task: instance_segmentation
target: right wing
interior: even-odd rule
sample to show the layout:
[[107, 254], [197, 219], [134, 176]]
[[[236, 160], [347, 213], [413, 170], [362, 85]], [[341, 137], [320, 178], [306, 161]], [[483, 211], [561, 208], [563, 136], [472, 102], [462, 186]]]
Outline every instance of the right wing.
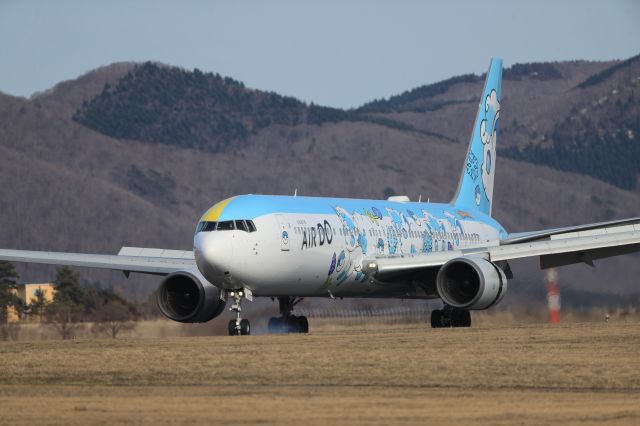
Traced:
[[614, 226], [640, 224], [640, 217], [630, 218], [610, 221], [572, 226], [528, 232], [510, 233], [506, 238], [501, 240], [499, 244], [504, 245], [539, 240], [547, 238], [552, 238], [559, 234], [564, 234], [573, 232], [593, 230], [608, 228], [613, 229]]
[[491, 245], [467, 249], [428, 253], [411, 256], [364, 259], [362, 266], [362, 271], [373, 276], [384, 279], [424, 272], [429, 269], [439, 267], [453, 259], [470, 255], [479, 256], [493, 262], [497, 262], [528, 257], [539, 257], [541, 269], [578, 263], [585, 263], [594, 267], [593, 260], [640, 251], [640, 224], [634, 224], [639, 220], [635, 218], [625, 222], [633, 224], [595, 227], [591, 225], [581, 228], [564, 228], [572, 232], [556, 232], [558, 230], [540, 231], [536, 237], [520, 242], [510, 241], [504, 245], [500, 240]]
[[168, 250], [147, 248], [123, 247], [117, 255], [90, 254], [57, 252], [14, 250], [0, 249], [0, 260], [19, 262], [86, 267], [119, 270], [127, 273], [133, 272], [157, 275], [167, 275], [178, 270], [196, 268], [193, 252], [189, 251]]

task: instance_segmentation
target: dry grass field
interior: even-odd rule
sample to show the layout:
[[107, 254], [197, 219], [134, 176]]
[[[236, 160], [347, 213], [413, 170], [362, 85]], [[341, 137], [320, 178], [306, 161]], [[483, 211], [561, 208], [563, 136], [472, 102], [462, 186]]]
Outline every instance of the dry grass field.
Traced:
[[225, 337], [180, 337], [149, 339], [0, 342], [0, 424], [165, 424], [423, 424], [427, 423], [478, 424], [640, 424], [640, 323], [593, 324], [506, 326], [432, 330], [422, 326], [348, 327], [315, 331], [309, 335]]

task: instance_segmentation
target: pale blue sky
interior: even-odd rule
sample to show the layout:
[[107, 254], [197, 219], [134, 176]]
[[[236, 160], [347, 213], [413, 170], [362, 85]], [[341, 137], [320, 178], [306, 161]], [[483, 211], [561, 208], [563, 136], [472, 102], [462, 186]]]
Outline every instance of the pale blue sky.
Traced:
[[270, 90], [329, 106], [350, 107], [459, 74], [484, 72], [492, 55], [503, 57], [506, 66], [519, 62], [583, 59], [594, 60], [623, 59], [640, 53], [640, 1], [630, 0], [515, 1], [511, 0], [429, 2], [423, 1], [175, 1], [0, 0], [0, 91], [25, 97], [99, 66], [118, 61], [154, 60], [191, 69], [195, 67], [233, 77], [254, 88]]

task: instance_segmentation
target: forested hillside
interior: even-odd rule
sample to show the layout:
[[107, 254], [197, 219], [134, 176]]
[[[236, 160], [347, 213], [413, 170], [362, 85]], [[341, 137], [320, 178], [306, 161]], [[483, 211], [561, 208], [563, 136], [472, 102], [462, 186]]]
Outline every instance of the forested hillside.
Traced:
[[[482, 76], [463, 75], [348, 111], [306, 104], [296, 99], [248, 88], [231, 78], [152, 63], [121, 63], [95, 70], [28, 99], [0, 95], [0, 247], [85, 252], [116, 253], [122, 245], [191, 249], [193, 229], [201, 212], [220, 199], [243, 193], [293, 194], [377, 198], [393, 193], [435, 201], [448, 201], [455, 191], [482, 85]], [[625, 62], [568, 62], [516, 65], [504, 71], [501, 133], [497, 142], [502, 154], [497, 163], [495, 216], [512, 232], [640, 215], [640, 192], [637, 187], [638, 106], [637, 89], [640, 66], [635, 59]], [[580, 265], [561, 270], [562, 284], [576, 289], [626, 294], [636, 292], [640, 263], [635, 255], [599, 262], [596, 270]], [[145, 298], [158, 282], [155, 278], [147, 279], [85, 270], [84, 278], [111, 283], [133, 297]], [[543, 282], [534, 261], [514, 264], [518, 284], [511, 287], [517, 292]], [[53, 275], [46, 267], [18, 265], [24, 279], [40, 280]]]
[[592, 96], [574, 104], [568, 114], [547, 133], [521, 148], [514, 147], [503, 149], [502, 153], [512, 158], [536, 163], [564, 170], [590, 175], [624, 189], [633, 189], [637, 187], [640, 168], [640, 55], [618, 64], [614, 65], [590, 77], [572, 89], [577, 92], [606, 82], [618, 73], [622, 76], [616, 79], [613, 87], [596, 97]]

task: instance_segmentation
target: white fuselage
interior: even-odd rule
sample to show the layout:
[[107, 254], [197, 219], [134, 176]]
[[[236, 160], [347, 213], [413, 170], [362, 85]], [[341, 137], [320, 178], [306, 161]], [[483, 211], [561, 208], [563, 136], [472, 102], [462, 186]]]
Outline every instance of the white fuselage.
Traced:
[[388, 297], [427, 298], [436, 297], [432, 283], [383, 282], [372, 279], [361, 272], [363, 261], [382, 257], [419, 256], [424, 253], [468, 249], [477, 246], [486, 246], [488, 241], [498, 241], [500, 229], [482, 218], [476, 220], [470, 215], [451, 206], [422, 203], [394, 203], [364, 200], [363, 205], [378, 204], [379, 208], [370, 209], [341, 207], [334, 199], [326, 199], [332, 204], [333, 214], [287, 212], [266, 214], [253, 218], [257, 230], [253, 233], [238, 229], [209, 232], [197, 232], [194, 238], [194, 250], [198, 267], [203, 275], [216, 286], [227, 289], [248, 288], [257, 296], [281, 296], [294, 294], [303, 297]]

